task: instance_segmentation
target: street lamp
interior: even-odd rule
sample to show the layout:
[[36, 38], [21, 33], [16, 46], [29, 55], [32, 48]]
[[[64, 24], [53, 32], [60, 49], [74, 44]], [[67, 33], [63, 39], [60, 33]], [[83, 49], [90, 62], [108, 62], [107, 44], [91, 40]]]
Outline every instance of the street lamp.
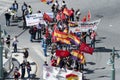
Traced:
[[0, 27], [0, 80], [4, 79], [3, 78], [3, 47], [1, 39], [1, 24]]
[[120, 57], [118, 53], [115, 53], [115, 47], [113, 47], [112, 52], [110, 55], [110, 60], [109, 58], [108, 64], [112, 66], [111, 71], [112, 71], [111, 76], [111, 80], [115, 80], [115, 66], [114, 68], [115, 61], [115, 57], [119, 58]]

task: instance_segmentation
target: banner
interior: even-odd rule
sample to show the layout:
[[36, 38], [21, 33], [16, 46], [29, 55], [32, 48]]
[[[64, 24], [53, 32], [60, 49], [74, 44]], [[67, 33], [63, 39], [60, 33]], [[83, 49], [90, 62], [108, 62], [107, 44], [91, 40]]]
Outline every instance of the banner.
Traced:
[[[34, 13], [36, 14], [26, 15], [25, 18], [27, 27], [28, 26], [30, 26], [37, 25], [39, 22], [43, 24], [47, 24], [46, 23], [43, 19], [43, 13]], [[47, 15], [51, 17], [49, 18], [53, 18], [53, 13], [50, 13], [46, 12]]]
[[41, 13], [35, 13], [37, 14], [26, 15], [25, 17], [26, 21], [26, 25], [29, 26], [37, 25], [39, 23], [40, 19], [43, 19], [43, 14]]
[[78, 22], [78, 27], [71, 27], [70, 30], [72, 30], [74, 32], [88, 32], [88, 30], [95, 30], [96, 31], [97, 30], [97, 26], [98, 26], [101, 20], [102, 19], [98, 19], [98, 20], [91, 21], [83, 22], [82, 21]]
[[68, 70], [68, 68], [66, 73], [64, 70], [61, 70], [60, 74], [59, 72], [60, 68], [58, 67], [47, 66], [43, 66], [43, 80], [71, 80], [71, 79], [75, 80], [73, 79], [82, 80], [82, 73], [80, 72], [76, 72], [73, 70]]

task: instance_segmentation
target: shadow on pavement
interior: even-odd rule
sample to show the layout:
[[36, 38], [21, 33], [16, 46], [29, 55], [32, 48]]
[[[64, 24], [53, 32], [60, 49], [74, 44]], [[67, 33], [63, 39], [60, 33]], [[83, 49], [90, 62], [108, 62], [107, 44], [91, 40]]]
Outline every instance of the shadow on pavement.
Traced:
[[84, 74], [90, 74], [94, 73], [94, 70], [90, 70], [87, 68], [84, 69]]
[[86, 64], [95, 65], [97, 63], [91, 62], [86, 62]]
[[112, 49], [108, 49], [104, 47], [96, 47], [94, 51], [95, 52], [112, 52]]

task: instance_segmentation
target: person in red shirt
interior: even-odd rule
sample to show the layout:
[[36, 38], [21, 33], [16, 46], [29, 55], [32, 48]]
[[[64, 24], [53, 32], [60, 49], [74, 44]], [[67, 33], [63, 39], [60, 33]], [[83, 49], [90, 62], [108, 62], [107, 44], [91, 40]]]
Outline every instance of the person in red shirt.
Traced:
[[54, 56], [51, 60], [51, 66], [54, 66], [55, 67], [57, 63], [57, 61]]

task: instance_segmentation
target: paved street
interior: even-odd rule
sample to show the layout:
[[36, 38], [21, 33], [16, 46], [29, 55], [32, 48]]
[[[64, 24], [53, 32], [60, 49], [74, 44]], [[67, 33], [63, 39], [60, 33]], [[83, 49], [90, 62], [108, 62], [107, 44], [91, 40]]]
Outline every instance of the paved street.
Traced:
[[[99, 25], [98, 24], [97, 37], [96, 48], [95, 52], [91, 55], [86, 54], [87, 66], [85, 66], [85, 72], [84, 72], [87, 79], [94, 80], [110, 80], [111, 76], [111, 66], [107, 65], [107, 62], [110, 57], [110, 53], [112, 52], [112, 48], [115, 47], [115, 48], [118, 52], [120, 55], [120, 26], [119, 28], [120, 22], [120, 0], [102, 0], [98, 1], [94, 0], [65, 0], [67, 5], [70, 9], [72, 6], [75, 10], [79, 8], [80, 8], [82, 14], [81, 15], [82, 18], [85, 15], [87, 15], [87, 11], [90, 10], [91, 10], [91, 19], [94, 20], [101, 18], [101, 21]], [[30, 36], [27, 29], [25, 32], [20, 26], [23, 24], [20, 22], [16, 23], [12, 23], [12, 26], [6, 27], [5, 24], [4, 14], [2, 14], [0, 13], [1, 15], [0, 18], [0, 24], [2, 25], [2, 29], [5, 29], [9, 35], [10, 33], [11, 37], [14, 37], [16, 35], [22, 34], [18, 37], [19, 42], [18, 45], [20, 47], [28, 47], [30, 52], [30, 56], [37, 64], [38, 69], [36, 75], [36, 77], [42, 77], [42, 65], [44, 60], [46, 60], [47, 59], [43, 56], [43, 52], [41, 47], [41, 43], [37, 42], [32, 43], [29, 41], [30, 37]], [[19, 2], [19, 7], [18, 16], [21, 16], [21, 6], [24, 1], [32, 6], [33, 10], [34, 13], [40, 10], [43, 12], [50, 12], [51, 5], [47, 5], [40, 2], [40, 0], [17, 0], [18, 4]], [[120, 59], [117, 59], [116, 57], [115, 62], [116, 76], [116, 80], [119, 80], [120, 78]], [[0, 11], [3, 9], [1, 9], [1, 5], [6, 5], [0, 2]], [[4, 8], [6, 8], [5, 6]]]

